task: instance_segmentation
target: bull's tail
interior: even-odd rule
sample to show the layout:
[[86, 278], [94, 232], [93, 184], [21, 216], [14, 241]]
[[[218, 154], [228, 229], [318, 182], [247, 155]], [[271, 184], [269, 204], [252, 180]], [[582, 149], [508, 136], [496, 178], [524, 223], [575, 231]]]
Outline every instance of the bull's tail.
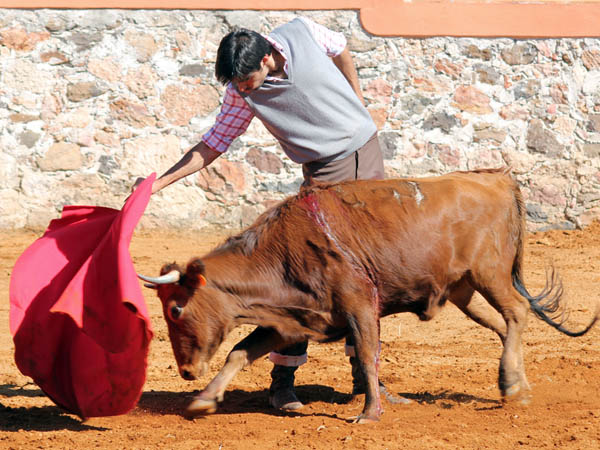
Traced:
[[523, 297], [527, 299], [533, 312], [537, 317], [561, 332], [572, 337], [577, 337], [586, 334], [595, 324], [600, 316], [600, 309], [597, 308], [595, 315], [591, 322], [583, 329], [579, 331], [571, 331], [563, 326], [569, 315], [569, 310], [561, 303], [563, 292], [562, 282], [553, 267], [546, 277], [546, 284], [543, 290], [536, 296], [531, 295], [526, 288], [521, 278], [521, 274], [513, 272], [512, 277], [514, 287]]
[[546, 284], [542, 291], [536, 296], [530, 294], [524, 284], [522, 276], [523, 255], [525, 234], [525, 216], [526, 212], [521, 193], [516, 182], [514, 180], [513, 190], [515, 209], [511, 225], [516, 251], [512, 271], [512, 283], [514, 287], [529, 303], [532, 310], [537, 317], [561, 332], [572, 337], [576, 337], [584, 335], [593, 327], [600, 317], [600, 304], [597, 308], [595, 315], [590, 324], [580, 331], [570, 331], [563, 326], [569, 315], [569, 311], [562, 302], [563, 290], [562, 281], [553, 266], [546, 274]]

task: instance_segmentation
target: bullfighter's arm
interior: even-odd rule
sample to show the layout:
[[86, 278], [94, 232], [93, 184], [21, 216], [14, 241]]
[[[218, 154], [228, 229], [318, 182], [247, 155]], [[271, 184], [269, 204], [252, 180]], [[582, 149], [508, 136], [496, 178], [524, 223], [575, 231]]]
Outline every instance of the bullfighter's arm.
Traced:
[[365, 104], [364, 98], [361, 90], [356, 69], [351, 55], [347, 45], [342, 52], [338, 55], [333, 57], [332, 59], [334, 63], [348, 81], [354, 91], [363, 104]]
[[212, 149], [202, 141], [200, 143], [188, 150], [184, 156], [153, 183], [152, 190], [152, 194], [175, 182], [182, 178], [198, 171], [212, 163], [218, 157], [223, 153]]

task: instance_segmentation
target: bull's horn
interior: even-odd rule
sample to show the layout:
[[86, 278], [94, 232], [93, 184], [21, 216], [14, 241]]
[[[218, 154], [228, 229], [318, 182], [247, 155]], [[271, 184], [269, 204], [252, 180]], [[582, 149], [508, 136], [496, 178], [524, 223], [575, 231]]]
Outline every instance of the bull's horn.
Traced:
[[165, 284], [169, 284], [176, 283], [181, 278], [181, 273], [177, 270], [173, 270], [168, 273], [158, 277], [150, 277], [137, 274], [138, 277], [143, 280], [152, 283], [156, 285]]

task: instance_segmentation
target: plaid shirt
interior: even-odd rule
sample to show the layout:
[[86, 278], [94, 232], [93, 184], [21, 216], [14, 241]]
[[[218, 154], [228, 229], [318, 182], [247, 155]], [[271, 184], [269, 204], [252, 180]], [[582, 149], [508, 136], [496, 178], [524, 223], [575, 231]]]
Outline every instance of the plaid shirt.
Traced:
[[[220, 112], [216, 118], [215, 123], [211, 129], [203, 135], [202, 140], [211, 148], [222, 153], [226, 151], [234, 140], [246, 131], [255, 114], [230, 82], [225, 92]], [[307, 25], [317, 43], [329, 57], [339, 56], [345, 48], [347, 43], [345, 36], [341, 33], [335, 32], [306, 18], [302, 17], [303, 22]], [[264, 36], [269, 42], [286, 60], [283, 70], [287, 73], [287, 59], [282, 46], [267, 36]], [[271, 81], [277, 81], [277, 78], [267, 77]]]

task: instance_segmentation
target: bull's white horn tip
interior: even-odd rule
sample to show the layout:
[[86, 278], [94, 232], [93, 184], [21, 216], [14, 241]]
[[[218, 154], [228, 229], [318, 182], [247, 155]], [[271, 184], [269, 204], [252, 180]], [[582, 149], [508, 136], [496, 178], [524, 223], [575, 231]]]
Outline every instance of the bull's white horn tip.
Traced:
[[177, 270], [173, 270], [168, 273], [158, 277], [150, 277], [139, 274], [136, 275], [144, 281], [146, 281], [155, 285], [164, 284], [169, 284], [176, 283], [181, 278], [181, 273]]

